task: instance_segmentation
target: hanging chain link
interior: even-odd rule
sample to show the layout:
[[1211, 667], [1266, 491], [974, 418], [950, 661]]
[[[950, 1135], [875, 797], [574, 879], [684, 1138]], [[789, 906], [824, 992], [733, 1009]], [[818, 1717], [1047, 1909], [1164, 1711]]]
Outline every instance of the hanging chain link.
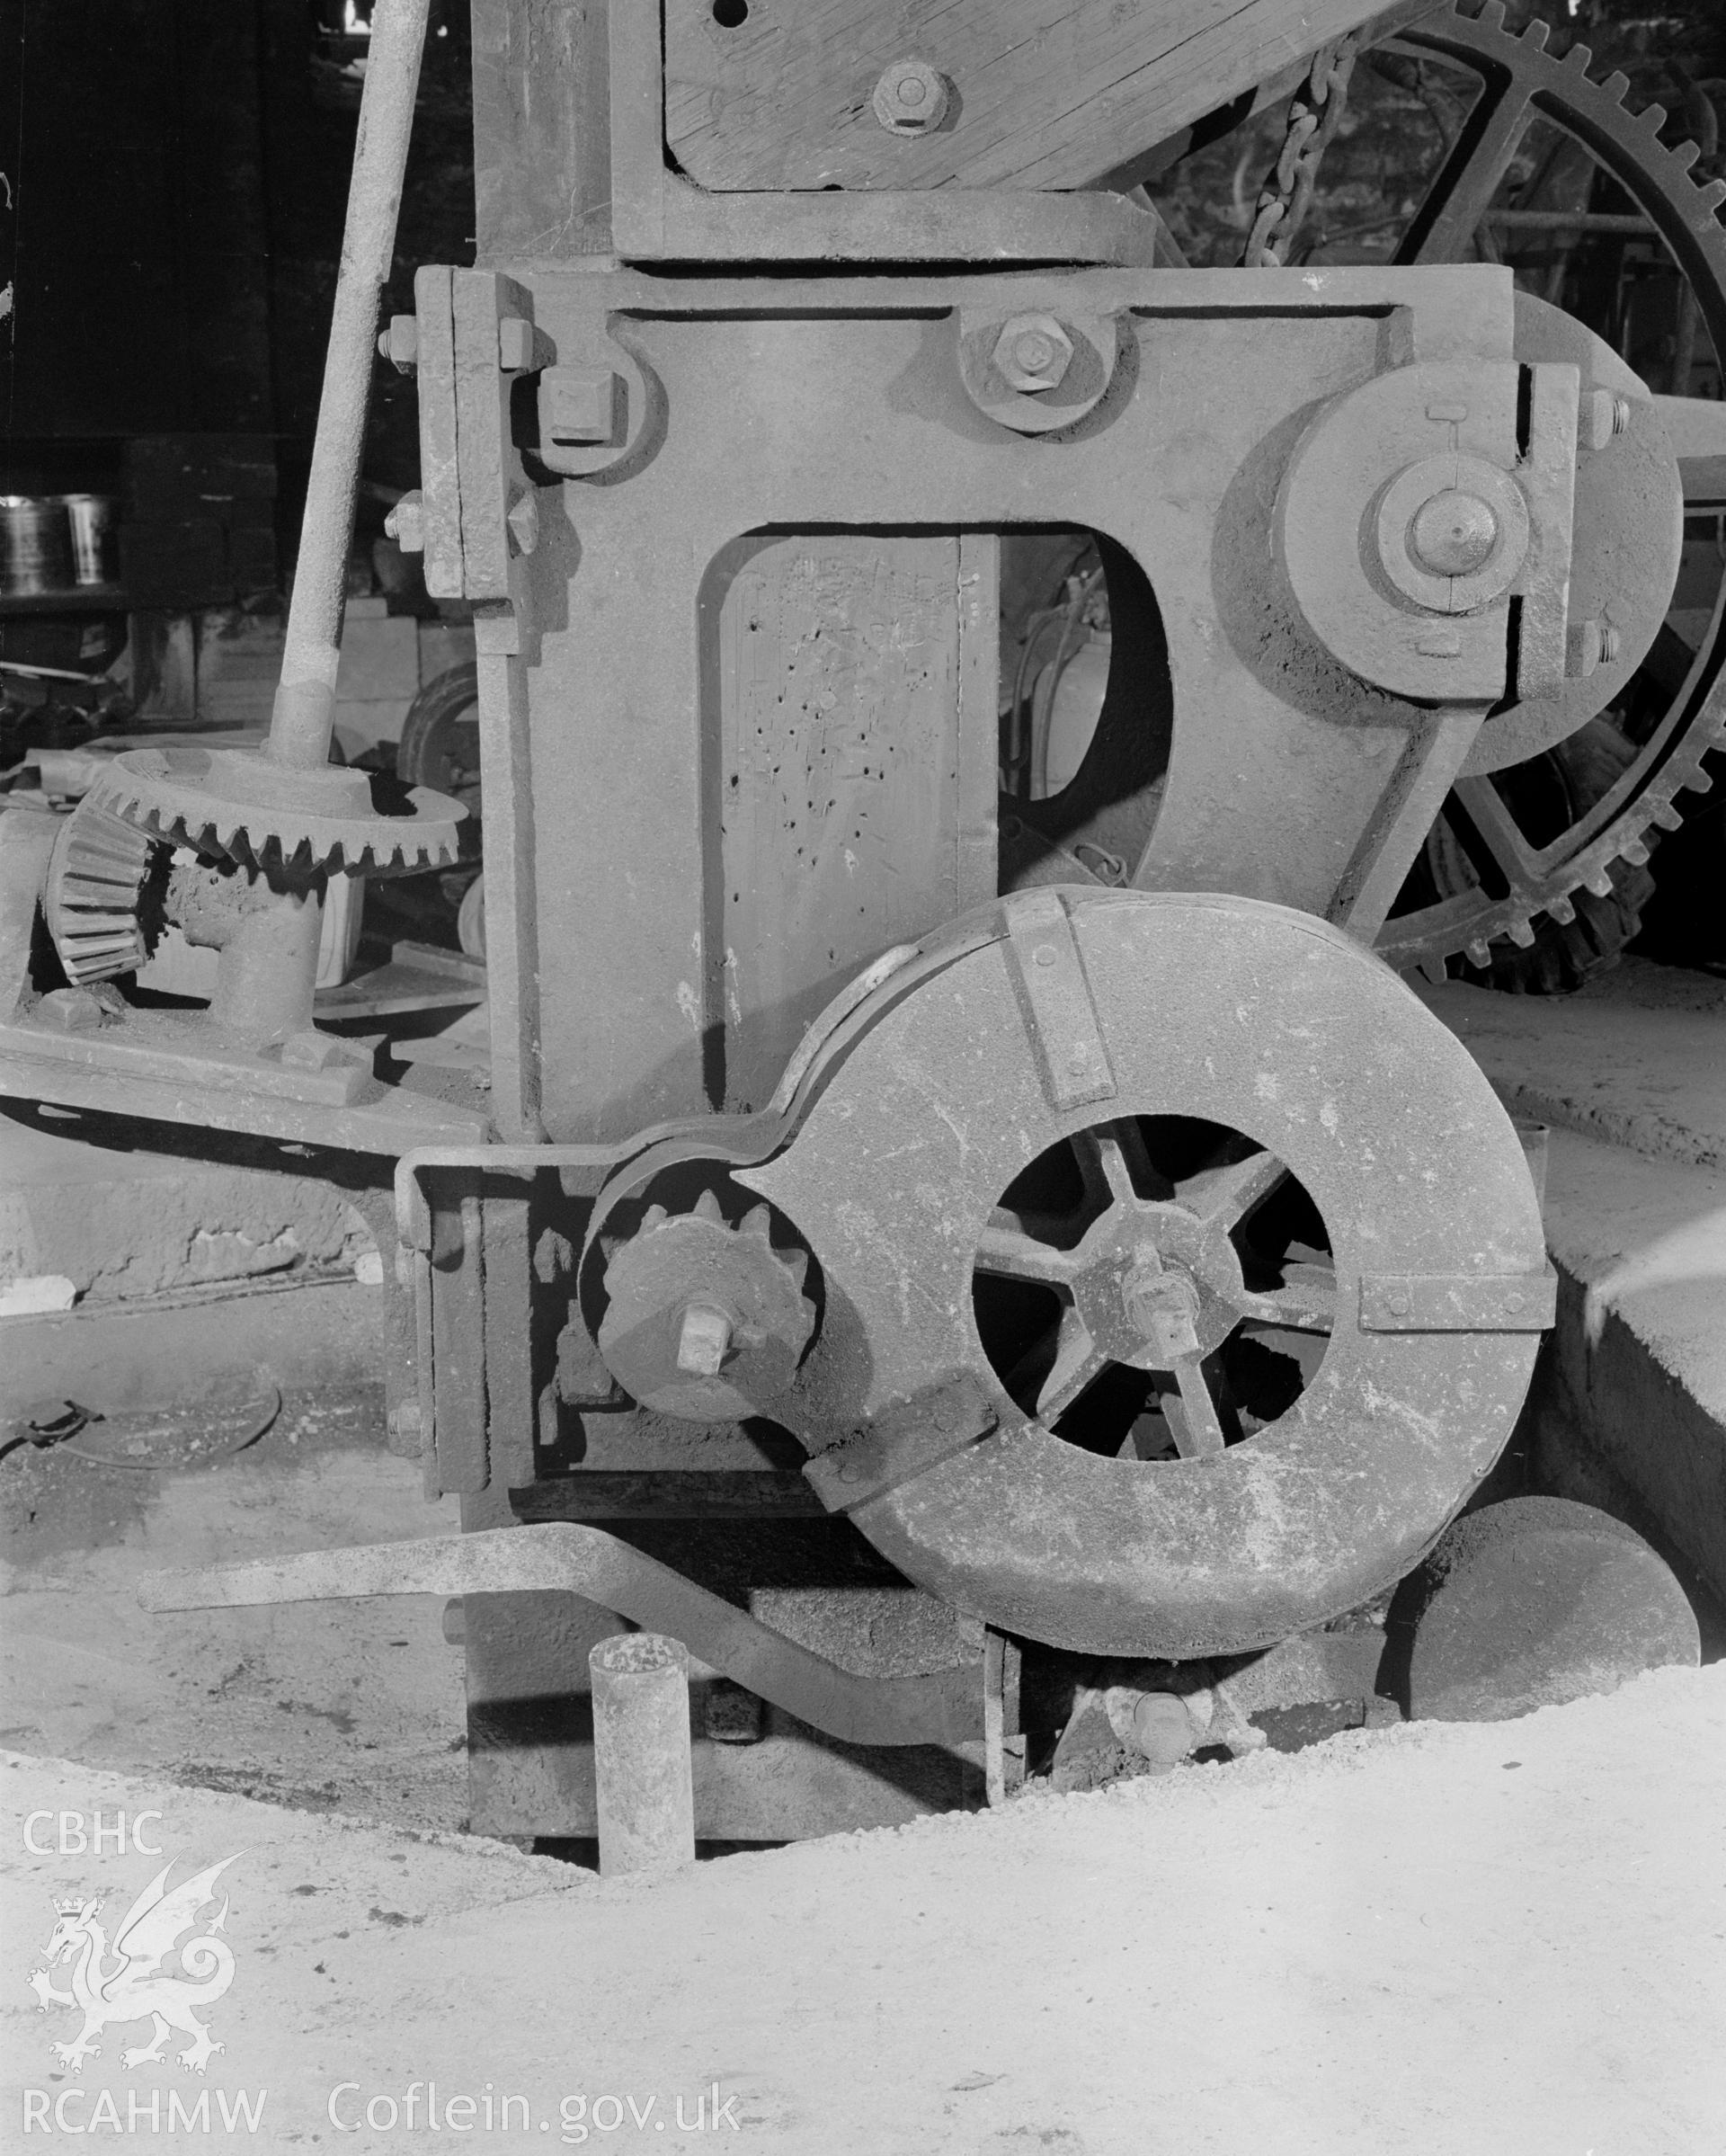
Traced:
[[1318, 49], [1306, 82], [1291, 102], [1284, 144], [1276, 165], [1260, 191], [1250, 231], [1241, 259], [1241, 267], [1285, 267], [1293, 244], [1309, 211], [1322, 157], [1346, 111], [1349, 80], [1361, 40], [1352, 34]]

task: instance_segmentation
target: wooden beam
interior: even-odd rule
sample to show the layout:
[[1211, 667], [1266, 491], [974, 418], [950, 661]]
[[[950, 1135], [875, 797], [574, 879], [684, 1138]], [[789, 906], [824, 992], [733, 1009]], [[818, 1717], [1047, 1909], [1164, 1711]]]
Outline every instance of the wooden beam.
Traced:
[[[666, 141], [679, 166], [696, 184], [713, 191], [1013, 187], [1057, 190], [1081, 187], [1305, 60], [1321, 44], [1386, 15], [1401, 21], [1430, 10], [1425, 1], [1388, 9], [1384, 0], [749, 0], [735, 28], [736, 0], [666, 0]], [[876, 80], [892, 62], [922, 59], [948, 78], [952, 99], [942, 124], [926, 135], [894, 135], [878, 123], [870, 101]]]

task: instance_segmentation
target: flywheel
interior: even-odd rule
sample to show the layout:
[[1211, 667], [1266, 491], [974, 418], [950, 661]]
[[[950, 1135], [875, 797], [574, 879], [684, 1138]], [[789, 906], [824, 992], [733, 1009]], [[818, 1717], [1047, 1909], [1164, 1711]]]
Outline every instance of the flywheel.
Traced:
[[841, 1022], [805, 1068], [790, 1140], [773, 1158], [729, 1169], [796, 1226], [822, 1271], [824, 1314], [792, 1389], [768, 1410], [812, 1450], [807, 1478], [911, 1579], [997, 1627], [1074, 1651], [1175, 1659], [1262, 1646], [1357, 1606], [1418, 1563], [1500, 1453], [1519, 1409], [1553, 1300], [1537, 1203], [1519, 1138], [1470, 1056], [1379, 960], [1312, 916], [1244, 899], [1058, 887], [1020, 894], [953, 924]]

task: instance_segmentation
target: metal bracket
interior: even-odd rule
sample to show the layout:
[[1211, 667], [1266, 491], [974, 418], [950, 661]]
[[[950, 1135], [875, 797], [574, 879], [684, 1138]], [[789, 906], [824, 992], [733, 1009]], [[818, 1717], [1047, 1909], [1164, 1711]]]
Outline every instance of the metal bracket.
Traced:
[[1557, 1274], [1550, 1265], [1538, 1274], [1440, 1276], [1366, 1275], [1359, 1283], [1359, 1323], [1367, 1332], [1530, 1332], [1549, 1330], [1556, 1320]]
[[1067, 911], [1058, 890], [1043, 887], [1009, 900], [1003, 908], [1010, 962], [1047, 1099], [1057, 1113], [1116, 1095], [1117, 1086], [1098, 1015]]
[[957, 1747], [982, 1737], [982, 1688], [974, 1662], [912, 1677], [873, 1679], [846, 1671], [600, 1528], [566, 1522], [506, 1528], [389, 1545], [330, 1549], [240, 1565], [150, 1573], [138, 1582], [139, 1602], [151, 1612], [408, 1594], [454, 1596], [551, 1590], [579, 1595], [643, 1626], [681, 1640], [702, 1661], [812, 1727], [849, 1744]]
[[944, 1385], [887, 1408], [841, 1443], [808, 1460], [802, 1472], [832, 1511], [855, 1512], [991, 1435], [1000, 1424], [998, 1412], [976, 1378], [964, 1371]]

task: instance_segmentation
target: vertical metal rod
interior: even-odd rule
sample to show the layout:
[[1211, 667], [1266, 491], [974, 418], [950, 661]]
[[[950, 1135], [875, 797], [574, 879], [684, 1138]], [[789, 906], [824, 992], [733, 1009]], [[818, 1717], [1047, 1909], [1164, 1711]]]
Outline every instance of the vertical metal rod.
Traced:
[[614, 1636], [598, 1643], [590, 1653], [601, 1875], [673, 1870], [695, 1859], [688, 1651], [676, 1640], [647, 1632]]
[[298, 768], [321, 766], [328, 761], [347, 559], [351, 540], [382, 287], [389, 274], [430, 0], [376, 0], [339, 271], [298, 556], [266, 753]]

